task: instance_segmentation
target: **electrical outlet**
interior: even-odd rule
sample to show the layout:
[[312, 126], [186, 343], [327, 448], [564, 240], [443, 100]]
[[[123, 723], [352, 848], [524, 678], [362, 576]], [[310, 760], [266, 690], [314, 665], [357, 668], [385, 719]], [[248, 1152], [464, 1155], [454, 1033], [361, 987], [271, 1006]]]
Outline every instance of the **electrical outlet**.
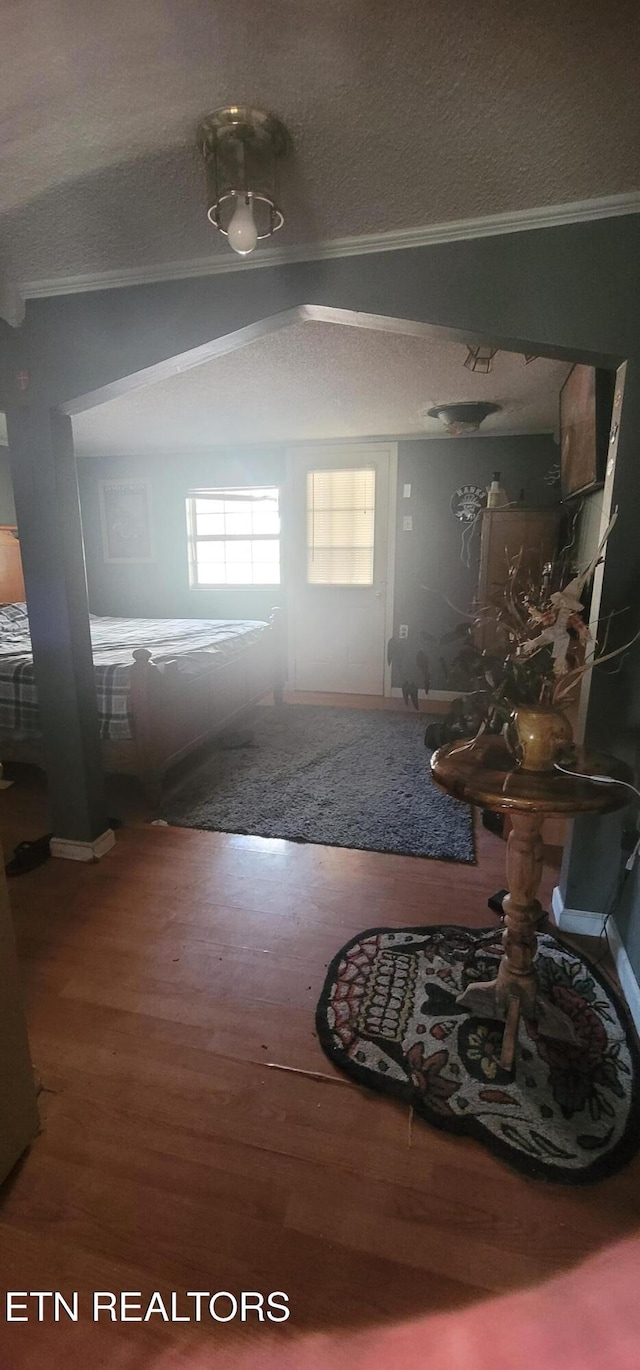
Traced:
[[413, 519], [411, 515], [403, 517], [403, 531], [413, 531]]
[[411, 492], [412, 488], [410, 483], [406, 483], [403, 487], [403, 498], [407, 499], [411, 498]]
[[399, 632], [398, 634], [400, 639], [404, 639], [408, 638], [408, 625], [402, 623], [399, 627]]

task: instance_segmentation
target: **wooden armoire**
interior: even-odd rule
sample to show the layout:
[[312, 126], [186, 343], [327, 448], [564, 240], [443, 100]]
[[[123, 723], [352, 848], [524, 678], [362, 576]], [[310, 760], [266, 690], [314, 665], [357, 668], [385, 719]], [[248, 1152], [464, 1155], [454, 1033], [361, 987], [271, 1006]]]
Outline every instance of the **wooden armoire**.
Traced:
[[[510, 566], [519, 556], [519, 579], [522, 584], [531, 576], [538, 578], [547, 562], [552, 561], [557, 551], [562, 511], [560, 507], [534, 509], [519, 507], [483, 510], [480, 516], [481, 522], [480, 560], [476, 604], [478, 608], [498, 603], [507, 581]], [[476, 639], [477, 645], [485, 650], [491, 651], [500, 644], [493, 615], [487, 615], [477, 630]]]

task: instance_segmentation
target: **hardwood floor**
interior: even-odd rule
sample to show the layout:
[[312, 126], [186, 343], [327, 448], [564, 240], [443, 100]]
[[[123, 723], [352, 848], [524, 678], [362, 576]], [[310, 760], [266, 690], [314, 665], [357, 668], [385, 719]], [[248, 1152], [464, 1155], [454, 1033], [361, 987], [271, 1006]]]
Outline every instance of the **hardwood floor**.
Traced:
[[[4, 1289], [79, 1291], [82, 1309], [93, 1290], [181, 1291], [286, 1291], [292, 1318], [270, 1335], [282, 1337], [306, 1327], [343, 1328], [455, 1306], [540, 1280], [640, 1226], [640, 1162], [636, 1161], [612, 1179], [584, 1189], [547, 1186], [517, 1176], [478, 1145], [416, 1123], [409, 1138], [407, 1109], [365, 1092], [333, 1071], [314, 1037], [314, 1011], [327, 963], [342, 943], [367, 925], [414, 922], [492, 923], [485, 897], [504, 882], [504, 844], [477, 825], [478, 865], [470, 866], [146, 825], [132, 789], [117, 800], [127, 817], [114, 850], [95, 866], [55, 860], [9, 883], [25, 982], [34, 1066], [41, 1083], [42, 1133], [2, 1191], [0, 1273]], [[0, 1325], [0, 1359], [11, 1367], [83, 1364], [144, 1364], [150, 1351], [203, 1333], [190, 1325], [102, 1324], [93, 1329], [87, 1317], [79, 1323]], [[0, 795], [4, 848], [47, 830], [46, 797], [34, 773], [23, 771], [16, 785]], [[208, 1344], [223, 1345], [244, 1331], [233, 1323], [207, 1327]], [[274, 1064], [323, 1073], [330, 1082], [271, 1068]], [[543, 896], [548, 899], [555, 872], [546, 870]]]

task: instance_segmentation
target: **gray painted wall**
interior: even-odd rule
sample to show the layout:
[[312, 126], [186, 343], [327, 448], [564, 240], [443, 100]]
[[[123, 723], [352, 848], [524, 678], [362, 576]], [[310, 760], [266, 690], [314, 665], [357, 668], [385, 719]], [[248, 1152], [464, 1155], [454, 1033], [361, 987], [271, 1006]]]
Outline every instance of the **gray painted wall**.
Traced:
[[[274, 589], [193, 591], [188, 584], [185, 500], [189, 488], [230, 484], [282, 483], [285, 475], [285, 453], [283, 447], [264, 450], [214, 450], [208, 455], [144, 458], [83, 458], [78, 465], [90, 607], [94, 613], [129, 616], [222, 617], [264, 618], [275, 604], [286, 603], [286, 585]], [[421, 628], [442, 634], [456, 621], [443, 596], [468, 611], [476, 589], [479, 537], [473, 541], [469, 567], [461, 561], [462, 524], [450, 513], [451, 495], [461, 484], [487, 486], [494, 469], [499, 469], [509, 497], [516, 499], [522, 491], [527, 505], [547, 506], [558, 501], [558, 488], [545, 483], [544, 476], [557, 460], [558, 450], [549, 434], [498, 438], [447, 438], [399, 443], [395, 600], [394, 624], [409, 624], [408, 655], [415, 657]], [[143, 476], [150, 481], [157, 559], [153, 564], [115, 565], [104, 561], [99, 508], [99, 480]], [[410, 512], [415, 522], [412, 533], [402, 532], [402, 517]], [[447, 686], [437, 666], [431, 683], [436, 690]], [[430, 598], [419, 587], [428, 583], [436, 593]], [[405, 483], [411, 484], [411, 499], [402, 499]]]
[[556, 355], [612, 366], [630, 356], [640, 357], [640, 325], [636, 304], [640, 291], [640, 215], [583, 224], [341, 259], [309, 262], [129, 288], [28, 301], [26, 323], [17, 334], [0, 324], [0, 337], [14, 352], [7, 367], [8, 403], [18, 398], [11, 388], [16, 365], [27, 369], [32, 379], [29, 394], [58, 404], [289, 308], [310, 303], [425, 322], [529, 353], [546, 347]]
[[[93, 613], [128, 617], [267, 618], [271, 608], [284, 602], [283, 586], [262, 590], [193, 590], [189, 588], [185, 502], [189, 489], [241, 484], [280, 484], [284, 477], [284, 455], [282, 449], [264, 449], [255, 452], [220, 450], [209, 454], [154, 458], [131, 457], [85, 458], [77, 462], [90, 607]], [[150, 481], [156, 562], [148, 564], [113, 564], [104, 561], [99, 499], [99, 480], [142, 476]]]
[[[461, 486], [471, 484], [486, 488], [494, 470], [499, 470], [508, 498], [516, 501], [522, 491], [527, 506], [544, 507], [558, 503], [559, 489], [545, 484], [544, 477], [558, 459], [558, 449], [550, 434], [511, 437], [435, 439], [399, 443], [398, 477], [396, 583], [394, 614], [394, 634], [402, 623], [409, 626], [406, 650], [407, 669], [394, 672], [394, 684], [401, 684], [401, 676], [415, 674], [415, 653], [421, 647], [420, 633], [424, 630], [439, 637], [461, 621], [446, 600], [469, 612], [478, 584], [479, 528], [463, 557], [462, 525], [451, 512], [451, 495]], [[433, 664], [432, 689], [452, 688], [439, 666], [439, 648], [429, 648]], [[403, 517], [409, 513], [413, 518], [413, 531], [403, 532]], [[402, 497], [405, 483], [411, 484], [411, 499]], [[427, 585], [433, 593], [423, 590]]]
[[[614, 915], [636, 978], [640, 981], [640, 875], [638, 868], [622, 881], [624, 858], [621, 854], [621, 831], [635, 825], [639, 807], [636, 802], [623, 812], [598, 819], [582, 818], [575, 823], [573, 838], [564, 856], [562, 883], [567, 908]], [[612, 504], [618, 511], [617, 523], [607, 546], [600, 620], [615, 612], [609, 646], [622, 645], [640, 628], [640, 540], [637, 523], [640, 504], [640, 465], [637, 438], [640, 422], [640, 380], [637, 366], [628, 365]], [[637, 785], [640, 769], [640, 643], [636, 643], [627, 656], [593, 671], [586, 736], [589, 745], [622, 758], [631, 767]]]

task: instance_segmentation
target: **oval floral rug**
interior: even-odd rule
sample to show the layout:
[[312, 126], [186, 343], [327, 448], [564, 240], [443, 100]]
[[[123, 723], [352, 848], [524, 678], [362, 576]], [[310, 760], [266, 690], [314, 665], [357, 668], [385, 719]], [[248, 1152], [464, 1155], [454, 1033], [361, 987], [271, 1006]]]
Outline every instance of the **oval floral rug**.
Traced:
[[369, 929], [350, 941], [332, 961], [317, 1009], [318, 1038], [329, 1059], [359, 1082], [399, 1098], [434, 1126], [474, 1137], [511, 1165], [534, 1178], [577, 1184], [606, 1177], [626, 1162], [640, 1145], [639, 1055], [622, 1006], [597, 973], [582, 957], [547, 933], [539, 935], [536, 967], [542, 992], [573, 1020], [577, 1041], [568, 1044], [540, 1036], [534, 1024], [520, 1023], [514, 1077], [498, 1065], [504, 1024], [476, 1018], [457, 1006], [456, 997], [471, 982], [494, 977], [502, 953], [501, 929], [479, 930], [456, 926]]

